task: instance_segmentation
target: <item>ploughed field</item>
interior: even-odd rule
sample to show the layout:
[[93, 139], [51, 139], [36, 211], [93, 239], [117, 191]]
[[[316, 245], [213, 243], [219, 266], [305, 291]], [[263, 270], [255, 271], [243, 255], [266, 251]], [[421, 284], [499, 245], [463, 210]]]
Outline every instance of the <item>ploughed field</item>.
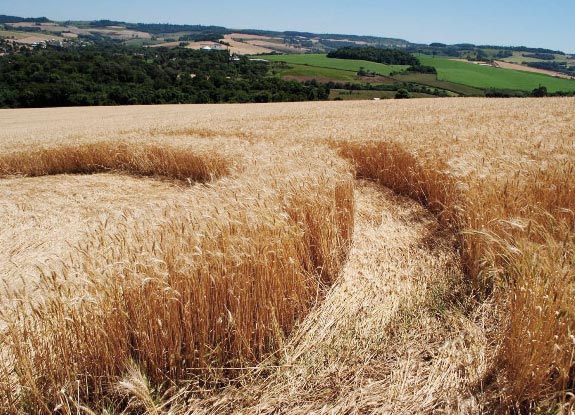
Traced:
[[0, 110], [0, 355], [0, 408], [7, 413], [278, 413], [428, 413], [573, 411], [575, 366], [575, 98], [500, 100], [454, 98], [435, 100], [226, 105], [201, 105], [13, 110]]

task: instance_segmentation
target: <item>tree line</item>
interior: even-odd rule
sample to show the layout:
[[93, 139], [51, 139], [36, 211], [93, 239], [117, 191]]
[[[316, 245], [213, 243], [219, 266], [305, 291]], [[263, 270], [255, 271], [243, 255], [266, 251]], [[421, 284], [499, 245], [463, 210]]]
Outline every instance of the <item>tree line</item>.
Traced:
[[569, 66], [566, 62], [548, 61], [539, 61], [537, 62], [523, 62], [524, 65], [540, 69], [548, 70], [552, 71], [566, 74], [571, 76], [575, 76], [575, 66]]
[[21, 17], [4, 15], [0, 15], [0, 24], [9, 23], [17, 23], [21, 22], [34, 23], [47, 23], [51, 21], [45, 17], [33, 18], [23, 18]]
[[350, 59], [355, 60], [362, 60], [391, 65], [401, 65], [420, 66], [421, 64], [419, 60], [414, 56], [404, 51], [396, 49], [382, 49], [374, 47], [344, 47], [331, 52], [326, 55], [329, 58]]
[[255, 62], [243, 57], [232, 58], [227, 51], [198, 51], [180, 48], [173, 49], [131, 48], [120, 46], [96, 46], [61, 49], [29, 50], [0, 57], [0, 108], [145, 104], [187, 103], [262, 102], [303, 101], [328, 99], [329, 87], [321, 84], [304, 85], [296, 81], [286, 81], [268, 75], [268, 64], [264, 62]]

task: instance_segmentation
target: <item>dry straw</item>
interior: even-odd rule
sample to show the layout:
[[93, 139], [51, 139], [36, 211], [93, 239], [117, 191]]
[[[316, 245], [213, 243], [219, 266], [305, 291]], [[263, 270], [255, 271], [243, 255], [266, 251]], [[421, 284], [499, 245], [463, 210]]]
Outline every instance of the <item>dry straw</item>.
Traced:
[[[72, 261], [60, 272], [43, 272], [38, 286], [43, 296], [26, 301], [14, 295], [13, 306], [3, 309], [5, 362], [3, 368], [2, 391], [6, 405], [15, 412], [23, 406], [44, 413], [57, 405], [60, 390], [70, 390], [79, 382], [79, 401], [95, 403], [107, 396], [110, 387], [122, 377], [129, 362], [133, 360], [154, 385], [166, 385], [199, 373], [216, 381], [236, 376], [235, 369], [253, 365], [278, 347], [294, 326], [317, 300], [324, 286], [334, 280], [345, 258], [353, 226], [351, 177], [343, 171], [333, 170], [322, 176], [299, 172], [293, 177], [269, 177], [277, 182], [260, 190], [257, 199], [251, 196], [257, 191], [252, 188], [221, 190], [195, 212], [188, 211], [190, 205], [174, 206], [164, 212], [160, 222], [125, 216], [120, 228], [109, 229], [107, 222], [95, 229], [86, 243], [77, 247]], [[102, 170], [183, 180], [213, 179], [227, 172], [226, 160], [213, 149], [209, 154], [190, 155], [188, 150], [144, 146], [96, 144], [50, 149], [31, 154], [17, 153], [3, 159], [3, 171], [11, 175], [34, 175], [65, 173], [94, 173]]]
[[469, 182], [459, 185], [452, 176], [445, 173], [445, 163], [440, 159], [416, 158], [397, 144], [382, 142], [344, 142], [335, 143], [342, 155], [353, 161], [360, 176], [377, 180], [397, 192], [418, 200], [436, 214], [440, 222], [456, 231], [459, 236], [459, 249], [470, 280], [473, 295], [480, 299], [493, 295], [506, 309], [502, 324], [502, 343], [498, 358], [506, 388], [503, 402], [520, 410], [528, 409], [532, 403], [547, 399], [562, 399], [573, 385], [574, 367], [575, 299], [575, 247], [573, 238], [575, 226], [575, 172], [573, 164], [554, 166], [544, 170], [528, 171], [503, 184], [497, 181], [490, 183]]
[[[61, 255], [59, 267], [48, 261], [35, 274], [39, 281], [11, 291], [2, 304], [2, 363], [0, 367], [0, 398], [6, 413], [45, 413], [110, 408], [128, 413], [272, 413], [281, 409], [291, 413], [416, 412], [572, 412], [575, 375], [575, 239], [574, 99], [518, 100], [449, 99], [406, 102], [322, 103], [216, 107], [212, 106], [105, 109], [64, 109], [33, 113], [0, 113], [3, 124], [0, 170], [3, 182], [21, 186], [27, 196], [4, 208], [13, 226], [21, 219], [42, 221], [25, 214], [41, 179], [21, 177], [73, 173], [116, 173], [169, 179], [173, 198], [163, 205], [134, 210], [143, 197], [135, 194], [119, 213], [93, 216], [78, 243]], [[353, 183], [352, 170], [359, 179], [370, 179], [420, 203], [436, 216], [436, 222], [381, 191]], [[27, 249], [0, 234], [4, 250], [12, 258], [24, 258]], [[22, 151], [31, 136], [39, 151]], [[388, 228], [379, 228], [388, 214], [394, 216]], [[39, 250], [48, 243], [38, 234]]]

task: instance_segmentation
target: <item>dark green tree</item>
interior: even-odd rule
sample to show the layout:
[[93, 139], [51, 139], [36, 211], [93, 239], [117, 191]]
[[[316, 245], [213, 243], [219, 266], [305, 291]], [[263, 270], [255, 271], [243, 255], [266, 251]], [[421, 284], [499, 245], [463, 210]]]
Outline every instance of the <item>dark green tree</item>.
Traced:
[[541, 84], [539, 87], [534, 89], [531, 94], [534, 97], [546, 97], [548, 94], [547, 88], [545, 86], [541, 86]]
[[403, 88], [401, 89], [399, 89], [395, 95], [395, 99], [406, 99], [411, 98], [411, 94], [410, 93], [407, 89]]

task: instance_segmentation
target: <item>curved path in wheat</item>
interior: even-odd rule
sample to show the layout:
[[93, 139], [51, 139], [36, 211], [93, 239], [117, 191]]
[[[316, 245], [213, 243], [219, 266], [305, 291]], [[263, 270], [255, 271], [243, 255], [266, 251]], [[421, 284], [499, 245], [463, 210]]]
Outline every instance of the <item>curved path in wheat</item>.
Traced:
[[[24, 268], [31, 271], [48, 251], [52, 262], [68, 254], [66, 240], [113, 252], [108, 226], [124, 227], [125, 216], [134, 230], [119, 245], [143, 248], [129, 253], [140, 266], [141, 253], [150, 254], [142, 264], [164, 276], [165, 256], [154, 242], [156, 225], [163, 239], [178, 231], [173, 241], [176, 257], [184, 258], [197, 247], [194, 239], [213, 233], [216, 249], [223, 231], [232, 230], [228, 252], [204, 251], [224, 273], [268, 257], [261, 270], [281, 264], [263, 277], [266, 283], [276, 281], [298, 255], [314, 257], [305, 263], [304, 281], [330, 267], [329, 288], [321, 294], [322, 280], [305, 289], [308, 300], [292, 313], [287, 337], [274, 337], [276, 353], [253, 367], [241, 368], [242, 375], [224, 389], [215, 391], [203, 382], [193, 382], [167, 402], [157, 395], [138, 371], [127, 371], [120, 387], [141, 412], [202, 413], [470, 413], [493, 412], [486, 402], [498, 402], [494, 384], [513, 386], [496, 371], [503, 334], [494, 333], [501, 312], [488, 301], [475, 302], [461, 281], [460, 256], [450, 235], [425, 208], [376, 184], [352, 179], [356, 168], [331, 145], [344, 141], [361, 147], [365, 171], [389, 173], [389, 158], [375, 161], [368, 142], [391, 143], [410, 153], [395, 164], [397, 190], [425, 202], [430, 189], [455, 195], [471, 191], [474, 202], [463, 211], [449, 199], [431, 200], [443, 224], [451, 224], [438, 207], [451, 207], [477, 220], [476, 227], [499, 224], [504, 232], [522, 232], [522, 209], [548, 193], [549, 210], [572, 206], [572, 164], [575, 157], [573, 119], [575, 99], [497, 101], [477, 99], [418, 100], [413, 102], [303, 103], [263, 105], [179, 106], [0, 111], [0, 155], [11, 155], [31, 145], [39, 149], [109, 140], [135, 143], [172, 144], [220, 152], [233, 161], [230, 175], [219, 181], [181, 191], [168, 185], [110, 176], [110, 181], [104, 177], [66, 177], [66, 184], [58, 183], [58, 177], [12, 178], [0, 184], [0, 210], [7, 219], [0, 229], [0, 273], [11, 278]], [[342, 182], [349, 188], [354, 183], [355, 219], [351, 249], [342, 269], [339, 254], [327, 243], [323, 252], [317, 251], [317, 240], [348, 241], [345, 229], [327, 232], [322, 225], [327, 217], [337, 224], [342, 221], [341, 208], [332, 203]], [[546, 342], [537, 355], [539, 371], [512, 375], [527, 382], [538, 373], [543, 381], [550, 382], [550, 360], [563, 349]], [[258, 308], [258, 304], [221, 313], [214, 319], [227, 337], [241, 315]], [[286, 254], [284, 249], [269, 250], [269, 241], [278, 242], [288, 230], [305, 242]], [[406, 171], [418, 165], [408, 161], [420, 160], [440, 172], [421, 170], [407, 191], [400, 185]], [[163, 334], [164, 323], [147, 317], [139, 321], [154, 333]], [[88, 223], [104, 224], [103, 238], [95, 242], [91, 239]], [[520, 323], [515, 345], [538, 333]], [[239, 299], [232, 283], [221, 290], [219, 298]], [[88, 182], [102, 191], [103, 199], [86, 197]], [[243, 222], [261, 244], [257, 246], [243, 239]], [[170, 269], [195, 271], [187, 261], [174, 261]], [[79, 206], [79, 217], [68, 222], [63, 219]], [[518, 309], [535, 314], [537, 302]], [[326, 208], [310, 215], [320, 199]], [[555, 322], [555, 313], [547, 320], [532, 319], [536, 323]], [[143, 202], [140, 191], [156, 195]], [[221, 386], [218, 368], [214, 367], [216, 386]], [[515, 368], [529, 370], [519, 358]], [[441, 187], [443, 178], [449, 178], [447, 191]], [[289, 312], [294, 301], [282, 301]], [[159, 341], [158, 360], [165, 355]], [[118, 250], [110, 258], [121, 257], [126, 253]], [[265, 237], [257, 238], [259, 229], [266, 229]], [[305, 208], [301, 211], [289, 210], [298, 204]], [[235, 262], [225, 262], [233, 253]], [[53, 358], [53, 369], [61, 364]], [[176, 349], [186, 342], [175, 341]], [[94, 321], [88, 312], [85, 321]]]
[[435, 411], [476, 413], [480, 408], [480, 402], [470, 392], [485, 373], [486, 336], [478, 322], [444, 303], [445, 291], [450, 289], [449, 281], [460, 280], [462, 276], [457, 255], [449, 236], [441, 232], [436, 219], [419, 204], [373, 182], [358, 180], [355, 187], [355, 223], [352, 247], [340, 279], [329, 291], [325, 299], [306, 318], [281, 351], [282, 360], [270, 369], [265, 362], [253, 372], [272, 371], [272, 375], [262, 380], [248, 375], [243, 385], [206, 400], [197, 400], [181, 410], [187, 413], [253, 413], [270, 414], [280, 412], [289, 414], [390, 413], [396, 414], [429, 413]]

